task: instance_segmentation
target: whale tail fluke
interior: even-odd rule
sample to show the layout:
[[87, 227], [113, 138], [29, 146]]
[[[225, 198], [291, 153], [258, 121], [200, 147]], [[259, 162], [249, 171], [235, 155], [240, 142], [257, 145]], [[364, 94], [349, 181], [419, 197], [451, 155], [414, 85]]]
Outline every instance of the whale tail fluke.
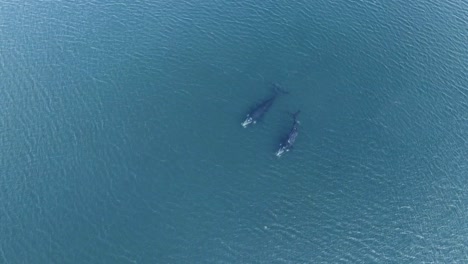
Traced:
[[292, 114], [294, 119], [297, 119], [297, 116], [300, 114], [301, 110], [300, 110], [296, 111], [296, 112]]
[[276, 95], [277, 94], [285, 94], [285, 95], [289, 94], [289, 91], [287, 91], [281, 87], [278, 83], [272, 83], [272, 88]]
[[289, 113], [292, 117], [294, 120], [294, 122], [300, 122], [298, 121], [297, 120], [297, 116], [300, 114], [301, 110], [299, 110], [293, 113], [289, 112]]

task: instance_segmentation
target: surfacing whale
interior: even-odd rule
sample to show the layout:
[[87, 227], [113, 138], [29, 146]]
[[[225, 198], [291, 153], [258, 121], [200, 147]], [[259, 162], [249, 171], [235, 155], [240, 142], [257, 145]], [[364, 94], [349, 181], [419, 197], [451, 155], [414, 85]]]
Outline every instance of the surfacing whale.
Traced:
[[287, 136], [283, 142], [281, 142], [280, 147], [276, 153], [274, 154], [278, 157], [281, 157], [284, 153], [290, 151], [293, 147], [293, 145], [295, 142], [299, 132], [299, 127], [300, 123], [297, 119], [297, 117], [300, 112], [300, 110], [293, 114], [293, 119], [294, 119], [292, 128], [290, 130]]
[[284, 94], [288, 93], [282, 90], [276, 85], [274, 85], [274, 95], [268, 98], [255, 107], [248, 113], [246, 119], [240, 124], [245, 128], [251, 124], [256, 124], [258, 120], [260, 120], [268, 111], [277, 97], [280, 93]]

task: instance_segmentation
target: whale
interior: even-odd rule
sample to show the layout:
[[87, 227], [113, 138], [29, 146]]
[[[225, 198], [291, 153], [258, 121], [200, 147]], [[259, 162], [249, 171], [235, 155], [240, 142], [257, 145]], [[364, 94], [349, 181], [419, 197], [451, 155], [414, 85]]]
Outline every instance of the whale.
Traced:
[[279, 94], [287, 94], [288, 92], [282, 90], [276, 85], [274, 85], [274, 95], [266, 99], [256, 106], [252, 108], [252, 109], [247, 115], [246, 119], [241, 123], [242, 127], [246, 128], [250, 125], [252, 124], [256, 124], [269, 110], [273, 104]]
[[299, 127], [300, 123], [297, 119], [298, 114], [299, 116], [300, 110], [291, 115], [293, 116], [293, 124], [290, 130], [284, 140], [280, 143], [280, 147], [279, 148], [275, 154], [277, 157], [281, 157], [285, 152], [289, 152], [293, 147], [299, 133]]

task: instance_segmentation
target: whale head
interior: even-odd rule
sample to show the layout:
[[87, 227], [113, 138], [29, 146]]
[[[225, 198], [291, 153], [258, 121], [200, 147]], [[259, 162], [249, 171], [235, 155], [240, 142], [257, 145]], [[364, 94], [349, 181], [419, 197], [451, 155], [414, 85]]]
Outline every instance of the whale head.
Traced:
[[285, 147], [281, 147], [275, 154], [278, 158], [282, 156], [286, 150], [286, 149]]
[[255, 123], [252, 117], [248, 117], [244, 120], [245, 121], [240, 124], [245, 128], [250, 124], [253, 123]]

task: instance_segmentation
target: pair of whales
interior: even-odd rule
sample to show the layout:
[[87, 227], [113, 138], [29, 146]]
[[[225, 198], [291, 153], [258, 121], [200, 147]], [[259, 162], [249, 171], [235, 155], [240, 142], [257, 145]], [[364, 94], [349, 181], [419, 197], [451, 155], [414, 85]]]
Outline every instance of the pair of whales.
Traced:
[[[254, 124], [264, 116], [268, 111], [277, 97], [280, 93], [287, 94], [287, 92], [281, 90], [275, 85], [275, 91], [274, 95], [268, 98], [255, 107], [247, 115], [246, 119], [240, 124], [245, 128], [250, 125]], [[299, 130], [299, 126], [300, 122], [296, 119], [300, 111], [295, 112], [293, 115], [293, 124], [288, 134], [285, 138], [280, 144], [279, 148], [275, 154], [277, 157], [281, 157], [284, 153], [290, 151], [293, 147], [293, 145], [296, 140]]]

